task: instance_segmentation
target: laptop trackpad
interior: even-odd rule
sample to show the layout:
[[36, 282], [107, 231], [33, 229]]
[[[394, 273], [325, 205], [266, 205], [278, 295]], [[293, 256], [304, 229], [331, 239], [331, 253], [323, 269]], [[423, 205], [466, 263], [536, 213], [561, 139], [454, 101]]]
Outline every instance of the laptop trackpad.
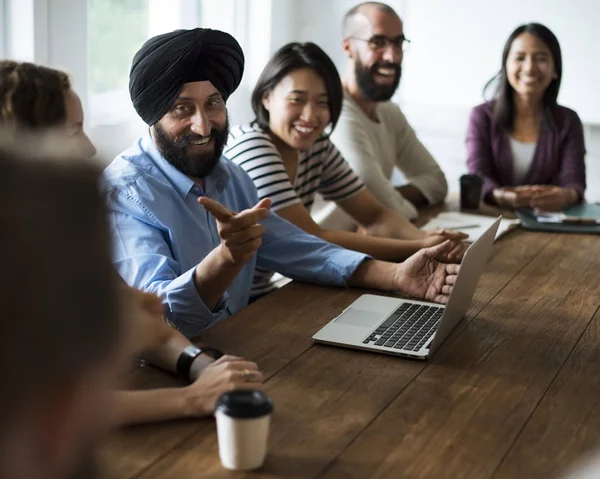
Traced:
[[372, 312], [359, 310], [350, 308], [340, 316], [333, 322], [337, 323], [368, 328], [371, 328], [381, 321], [382, 317]]

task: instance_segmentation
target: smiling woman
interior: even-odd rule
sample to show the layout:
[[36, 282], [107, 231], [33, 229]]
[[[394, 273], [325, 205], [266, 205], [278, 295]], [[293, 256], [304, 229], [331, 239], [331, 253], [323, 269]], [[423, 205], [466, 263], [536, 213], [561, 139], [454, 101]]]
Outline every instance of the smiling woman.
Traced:
[[549, 210], [560, 210], [566, 206], [583, 200], [585, 188], [585, 148], [581, 121], [574, 111], [556, 104], [562, 77], [562, 57], [558, 38], [546, 27], [535, 22], [516, 28], [505, 43], [500, 73], [486, 84], [486, 88], [497, 80], [498, 86], [494, 99], [473, 109], [467, 134], [468, 166], [470, 171], [484, 178], [483, 199], [502, 206], [515, 208], [528, 207]]
[[[448, 237], [458, 239], [465, 237], [459, 233], [445, 234], [437, 230], [429, 236], [414, 227], [405, 219], [383, 206], [367, 189], [338, 151], [325, 132], [326, 128], [334, 129], [341, 114], [343, 92], [340, 77], [330, 58], [314, 43], [291, 43], [281, 48], [269, 62], [263, 71], [252, 94], [252, 104], [256, 117], [256, 121], [232, 129], [224, 155], [241, 166], [253, 180], [261, 200], [269, 198], [272, 202], [271, 209], [306, 232], [349, 249], [369, 254], [378, 259], [401, 260], [424, 247], [441, 243]], [[339, 205], [370, 233], [376, 232], [385, 238], [349, 232], [323, 229], [310, 217], [310, 210], [317, 193]], [[272, 272], [259, 269], [255, 275], [252, 296], [256, 298], [273, 290]], [[459, 259], [465, 249], [457, 242], [452, 258]]]

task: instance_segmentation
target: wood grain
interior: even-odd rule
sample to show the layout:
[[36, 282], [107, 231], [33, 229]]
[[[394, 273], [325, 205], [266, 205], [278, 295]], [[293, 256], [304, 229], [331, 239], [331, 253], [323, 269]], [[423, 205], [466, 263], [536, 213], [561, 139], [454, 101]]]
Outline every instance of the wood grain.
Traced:
[[[313, 344], [311, 336], [365, 291], [292, 283], [257, 302], [206, 332], [199, 341], [258, 362], [266, 377], [265, 389], [275, 402], [268, 459], [262, 470], [247, 475], [252, 477], [352, 478], [373, 477], [548, 477], [559, 466], [576, 459], [585, 450], [594, 449], [599, 430], [597, 400], [600, 380], [594, 379], [599, 353], [594, 343], [600, 303], [595, 290], [600, 259], [600, 243], [598, 237], [514, 231], [497, 242], [465, 320], [461, 322], [430, 361], [422, 362]], [[246, 475], [225, 471], [219, 464], [214, 419], [202, 419], [128, 428], [114, 434], [103, 450], [108, 478], [242, 477]], [[136, 387], [154, 387], [177, 383], [168, 375], [148, 367], [135, 374]], [[571, 440], [564, 446], [564, 436], [571, 434]], [[575, 400], [569, 393], [571, 388], [578, 394]]]
[[[343, 349], [318, 346], [304, 354], [267, 383], [264, 388], [273, 399], [276, 405], [270, 436], [271, 452], [261, 474], [252, 473], [252, 477], [313, 477], [350, 443], [357, 434], [369, 424], [379, 413], [425, 366], [423, 362], [409, 361], [399, 361], [394, 357], [357, 352]], [[218, 478], [231, 476], [220, 465], [217, 454], [216, 436], [214, 432], [208, 436], [196, 435], [142, 476], [149, 479], [188, 477], [197, 470], [202, 470], [207, 477]]]
[[[448, 347], [439, 351], [422, 373], [396, 398], [392, 404], [329, 468], [321, 477], [341, 478], [360, 477], [490, 477], [533, 412], [599, 306], [596, 290], [597, 266], [591, 259], [600, 257], [600, 244], [597, 237], [558, 236], [488, 305], [468, 325]], [[522, 468], [518, 477], [534, 477]]]
[[585, 459], [590, 454], [597, 457], [600, 453], [600, 375], [597, 368], [600, 363], [600, 343], [598, 333], [600, 326], [600, 314], [597, 310], [595, 315], [549, 389], [495, 473], [494, 478], [516, 478], [521, 471], [527, 470], [532, 478], [556, 477]]
[[[99, 452], [99, 459], [104, 466], [104, 473], [107, 478], [132, 478], [174, 449], [200, 429], [205, 428], [212, 429], [212, 424], [203, 424], [203, 420], [178, 420], [156, 424], [140, 425], [121, 428], [111, 435], [109, 439], [101, 448]], [[183, 384], [177, 379], [155, 368], [149, 366], [140, 369], [132, 374], [129, 382], [132, 389], [147, 389], [163, 387], [179, 387]]]

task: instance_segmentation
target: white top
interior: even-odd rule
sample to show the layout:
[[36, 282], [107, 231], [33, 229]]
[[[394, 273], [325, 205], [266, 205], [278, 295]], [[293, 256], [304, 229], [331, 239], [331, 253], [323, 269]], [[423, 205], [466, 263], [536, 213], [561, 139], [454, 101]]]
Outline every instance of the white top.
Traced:
[[[297, 169], [293, 184], [289, 179], [283, 160], [275, 145], [267, 133], [262, 130], [256, 122], [232, 128], [223, 155], [243, 168], [254, 182], [260, 199], [269, 198], [273, 201], [271, 210], [275, 211], [301, 202], [310, 212], [316, 193], [320, 193], [328, 201], [339, 202], [356, 194], [365, 188], [364, 184], [352, 170], [336, 148], [327, 137], [323, 136], [316, 141], [312, 147], [307, 150], [299, 152]], [[254, 279], [251, 297], [272, 291], [276, 288], [271, 282], [273, 272], [257, 269]]]
[[519, 141], [510, 136], [509, 137], [513, 158], [513, 174], [514, 184], [517, 185], [523, 184], [527, 174], [531, 166], [537, 143], [527, 143]]
[[[447, 194], [447, 183], [443, 172], [432, 156], [420, 141], [397, 105], [389, 101], [378, 103], [376, 112], [378, 121], [371, 120], [349, 96], [345, 94], [342, 112], [337, 125], [332, 134], [331, 139], [352, 168], [364, 182], [368, 189], [381, 203], [404, 217], [411, 219], [418, 217], [417, 209], [395, 189], [391, 181], [393, 171], [395, 166], [401, 171], [407, 182], [418, 188], [431, 204], [442, 202]], [[334, 229], [351, 229], [354, 223], [348, 216], [342, 220], [342, 211], [328, 204], [324, 211], [314, 216], [326, 227]]]

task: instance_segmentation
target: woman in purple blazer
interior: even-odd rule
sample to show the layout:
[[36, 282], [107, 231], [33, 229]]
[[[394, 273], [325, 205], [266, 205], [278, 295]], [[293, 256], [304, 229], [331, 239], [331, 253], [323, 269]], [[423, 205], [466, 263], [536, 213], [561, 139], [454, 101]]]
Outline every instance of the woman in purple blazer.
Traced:
[[559, 210], [568, 205], [580, 202], [584, 199], [585, 183], [585, 147], [581, 121], [574, 111], [556, 104], [563, 70], [560, 47], [556, 36], [545, 26], [535, 23], [519, 26], [511, 35], [503, 50], [501, 71], [486, 85], [485, 91], [495, 80], [499, 83], [493, 100], [476, 107], [471, 112], [467, 136], [468, 168], [470, 172], [480, 175], [484, 180], [482, 195], [485, 201], [505, 207], [515, 208], [528, 207], [546, 210]]

